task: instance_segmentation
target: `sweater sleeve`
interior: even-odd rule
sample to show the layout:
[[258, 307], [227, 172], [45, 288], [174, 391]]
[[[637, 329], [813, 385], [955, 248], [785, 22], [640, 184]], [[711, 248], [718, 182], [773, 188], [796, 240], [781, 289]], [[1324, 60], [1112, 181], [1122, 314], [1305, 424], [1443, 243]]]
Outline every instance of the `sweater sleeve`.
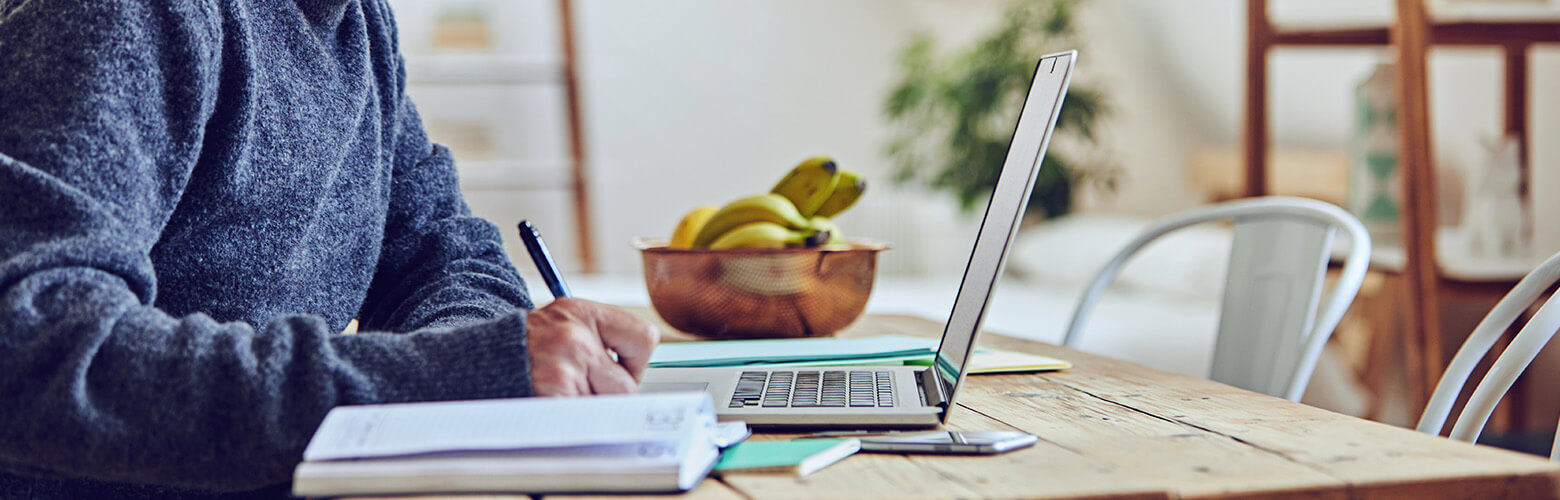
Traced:
[[457, 325], [494, 318], [518, 310], [534, 308], [522, 279], [504, 251], [499, 229], [491, 222], [473, 215], [463, 198], [453, 158], [447, 147], [430, 142], [416, 107], [405, 92], [406, 76], [390, 8], [379, 0], [365, 3], [390, 31], [385, 52], [378, 55], [393, 66], [389, 80], [393, 81], [394, 122], [393, 181], [381, 257], [359, 317], [360, 328], [372, 330], [407, 331], [434, 326]]
[[394, 174], [381, 257], [359, 318], [361, 330], [407, 331], [482, 321], [533, 307], [522, 280], [504, 250], [498, 228], [491, 222], [472, 215], [463, 198], [451, 154], [446, 147], [429, 142], [414, 104], [402, 93], [398, 113]]
[[287, 481], [314, 429], [332, 406], [348, 404], [529, 395], [523, 311], [491, 314], [493, 319], [456, 328], [428, 328], [406, 334], [335, 335], [320, 317], [284, 314], [263, 325], [215, 321], [202, 313], [175, 317], [155, 307], [156, 277], [149, 255], [199, 155], [205, 121], [215, 105], [220, 26], [208, 3], [196, 1], [0, 0], [0, 469], [27, 475], [163, 485], [234, 492]]

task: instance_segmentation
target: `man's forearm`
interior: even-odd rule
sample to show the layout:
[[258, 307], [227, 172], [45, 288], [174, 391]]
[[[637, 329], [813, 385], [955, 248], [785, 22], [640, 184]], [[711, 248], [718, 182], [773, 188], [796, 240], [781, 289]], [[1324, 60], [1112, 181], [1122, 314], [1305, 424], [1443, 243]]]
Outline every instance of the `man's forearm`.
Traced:
[[454, 330], [427, 330], [405, 335], [373, 334], [335, 335], [319, 317], [285, 316], [258, 329], [243, 323], [219, 323], [199, 314], [176, 319], [139, 303], [110, 276], [97, 271], [61, 269], [37, 273], [0, 294], [0, 367], [0, 385], [7, 401], [0, 405], [0, 463], [26, 463], [32, 471], [51, 471], [62, 476], [235, 491], [287, 481], [309, 437], [330, 407], [342, 404], [529, 396], [523, 312]]

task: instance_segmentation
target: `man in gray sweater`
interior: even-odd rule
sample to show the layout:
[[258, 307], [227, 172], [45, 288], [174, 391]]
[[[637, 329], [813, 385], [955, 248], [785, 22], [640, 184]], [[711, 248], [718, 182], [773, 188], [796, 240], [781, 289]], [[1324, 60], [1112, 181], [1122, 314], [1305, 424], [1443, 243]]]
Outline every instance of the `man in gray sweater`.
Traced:
[[[561, 300], [535, 311], [492, 223], [471, 216], [461, 196], [449, 152], [429, 141], [405, 90], [392, 13], [383, 0], [0, 0], [0, 498], [132, 498], [285, 497], [291, 472], [323, 414], [338, 404], [631, 392], [659, 333], [630, 313], [583, 301]], [[339, 334], [356, 317], [363, 334]]]

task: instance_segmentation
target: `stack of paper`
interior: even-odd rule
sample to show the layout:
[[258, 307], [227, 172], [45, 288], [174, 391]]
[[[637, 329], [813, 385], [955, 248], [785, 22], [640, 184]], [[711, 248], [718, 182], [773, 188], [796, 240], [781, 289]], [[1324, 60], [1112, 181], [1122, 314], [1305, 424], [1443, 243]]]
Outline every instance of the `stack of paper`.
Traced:
[[716, 424], [710, 396], [701, 392], [579, 398], [538, 398], [339, 407], [329, 413], [305, 451], [303, 463], [295, 470], [294, 494], [300, 496], [480, 492], [671, 492], [688, 490], [708, 474], [719, 455], [719, 447], [747, 435], [745, 425]]
[[[817, 338], [676, 342], [660, 344], [651, 356], [651, 367], [698, 367], [754, 365], [777, 366], [896, 365], [913, 365], [930, 366], [938, 346], [937, 340], [891, 335], [863, 338]], [[1064, 360], [1025, 353], [978, 347], [971, 361], [970, 373], [1008, 373], [1067, 369], [1072, 365]]]

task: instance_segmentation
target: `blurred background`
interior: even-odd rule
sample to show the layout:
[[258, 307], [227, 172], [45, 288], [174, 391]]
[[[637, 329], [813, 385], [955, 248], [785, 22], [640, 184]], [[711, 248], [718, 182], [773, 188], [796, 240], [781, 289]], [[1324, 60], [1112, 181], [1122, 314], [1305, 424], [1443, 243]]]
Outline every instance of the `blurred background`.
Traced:
[[[888, 241], [870, 311], [945, 317], [978, 224], [978, 213], [961, 208], [959, 187], [925, 182], [946, 170], [963, 168], [937, 119], [980, 111], [957, 99], [893, 103], [897, 91], [976, 81], [987, 71], [1011, 71], [1002, 54], [1021, 59], [1076, 47], [1081, 53], [1067, 107], [1089, 105], [1078, 122], [1064, 123], [1050, 154], [1066, 162], [1033, 205], [986, 323], [995, 331], [1056, 343], [1080, 291], [1106, 257], [1155, 217], [1244, 195], [1249, 2], [1233, 0], [1011, 0], [773, 0], [745, 2], [710, 0], [394, 0], [412, 94], [434, 139], [453, 148], [471, 208], [505, 229], [510, 256], [530, 276], [533, 269], [511, 228], [522, 218], [536, 221], [581, 296], [628, 305], [645, 305], [638, 252], [627, 244], [634, 236], [666, 236], [688, 209], [766, 191], [788, 168], [808, 156], [827, 155], [870, 179], [868, 195], [836, 221], [850, 238]], [[1525, 52], [1525, 154], [1509, 161], [1497, 146], [1507, 132], [1507, 53], [1499, 46], [1434, 46], [1429, 55], [1427, 81], [1436, 219], [1445, 227], [1441, 268], [1469, 271], [1495, 284], [1442, 299], [1442, 357], [1449, 356], [1502, 291], [1535, 262], [1560, 249], [1560, 228], [1548, 216], [1560, 206], [1560, 73], [1560, 45], [1535, 44]], [[1269, 192], [1319, 198], [1351, 209], [1372, 227], [1382, 270], [1401, 269], [1402, 166], [1396, 164], [1394, 49], [1383, 44], [1273, 48], [1266, 56]], [[1204, 377], [1217, 314], [1228, 232], [1215, 227], [1174, 237], [1141, 256], [1095, 313], [1097, 348], [1110, 355]], [[1400, 332], [1401, 284], [1374, 272], [1314, 380], [1310, 403], [1401, 425], [1417, 419], [1427, 377], [1403, 353], [1416, 336]], [[1273, 25], [1293, 29], [1384, 28], [1395, 21], [1392, 0], [1273, 0], [1265, 7]], [[1443, 1], [1427, 5], [1434, 19], [1556, 20], [1560, 4], [1551, 0]], [[1520, 230], [1523, 244], [1475, 257], [1454, 229], [1490, 224], [1489, 198], [1519, 199], [1519, 211], [1496, 217]], [[1558, 404], [1536, 400], [1506, 405], [1497, 429], [1552, 431]], [[1542, 360], [1522, 391], [1544, 395], [1560, 372]], [[1522, 171], [1524, 187], [1488, 182]], [[1012, 125], [1000, 105], [990, 120]]]

